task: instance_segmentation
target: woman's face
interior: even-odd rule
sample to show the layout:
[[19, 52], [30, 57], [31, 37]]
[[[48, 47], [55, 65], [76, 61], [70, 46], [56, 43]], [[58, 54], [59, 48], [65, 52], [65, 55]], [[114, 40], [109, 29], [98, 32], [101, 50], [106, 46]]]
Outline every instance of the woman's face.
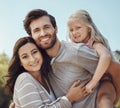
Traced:
[[73, 42], [77, 43], [84, 42], [82, 43], [87, 43], [87, 42], [90, 37], [90, 28], [85, 25], [83, 21], [81, 21], [78, 19], [73, 19], [75, 20], [71, 20], [68, 25], [69, 32], [70, 38]]
[[32, 43], [28, 43], [24, 45], [19, 49], [19, 51], [18, 52], [21, 64], [30, 74], [33, 74], [35, 72], [39, 72], [40, 69], [43, 62], [43, 59], [41, 54], [39, 50], [36, 46], [36, 45]]

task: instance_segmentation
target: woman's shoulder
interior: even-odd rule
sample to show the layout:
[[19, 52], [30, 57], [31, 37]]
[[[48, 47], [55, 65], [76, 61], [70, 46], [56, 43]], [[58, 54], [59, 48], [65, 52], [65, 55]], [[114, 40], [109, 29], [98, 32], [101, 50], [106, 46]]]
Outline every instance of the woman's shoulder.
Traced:
[[21, 73], [17, 78], [15, 84], [16, 87], [20, 87], [20, 86], [25, 84], [26, 83], [31, 83], [33, 78], [29, 73], [25, 72]]
[[27, 72], [24, 72], [20, 74], [17, 79], [22, 80], [26, 79], [27, 78], [32, 76]]

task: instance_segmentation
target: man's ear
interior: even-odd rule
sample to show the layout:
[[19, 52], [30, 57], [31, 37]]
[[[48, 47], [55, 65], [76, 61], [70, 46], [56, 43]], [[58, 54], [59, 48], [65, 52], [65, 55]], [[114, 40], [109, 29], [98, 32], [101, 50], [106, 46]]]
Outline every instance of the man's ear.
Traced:
[[55, 30], [55, 32], [58, 33], [58, 27], [56, 25]]

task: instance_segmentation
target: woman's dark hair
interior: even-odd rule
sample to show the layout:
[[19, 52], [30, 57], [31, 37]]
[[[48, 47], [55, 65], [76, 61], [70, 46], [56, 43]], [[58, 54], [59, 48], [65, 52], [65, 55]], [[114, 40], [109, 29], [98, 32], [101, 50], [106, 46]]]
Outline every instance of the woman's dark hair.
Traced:
[[35, 10], [31, 10], [26, 16], [23, 22], [24, 23], [24, 27], [26, 31], [29, 35], [31, 35], [31, 31], [30, 26], [31, 22], [39, 18], [44, 16], [48, 16], [49, 17], [52, 24], [55, 29], [56, 25], [56, 22], [55, 17], [51, 16], [53, 15], [48, 14], [48, 12], [44, 10], [40, 9], [33, 9]]
[[45, 50], [38, 47], [35, 41], [30, 37], [23, 37], [19, 39], [15, 44], [13, 51], [13, 55], [9, 63], [8, 72], [9, 73], [5, 76], [8, 78], [5, 86], [8, 91], [13, 94], [13, 93], [15, 82], [18, 76], [22, 73], [26, 71], [23, 66], [21, 66], [19, 57], [18, 52], [21, 47], [27, 43], [34, 43], [40, 51], [42, 55], [43, 59], [43, 63], [40, 70], [42, 77], [48, 78], [48, 74], [51, 70], [50, 62], [50, 58], [47, 54]]

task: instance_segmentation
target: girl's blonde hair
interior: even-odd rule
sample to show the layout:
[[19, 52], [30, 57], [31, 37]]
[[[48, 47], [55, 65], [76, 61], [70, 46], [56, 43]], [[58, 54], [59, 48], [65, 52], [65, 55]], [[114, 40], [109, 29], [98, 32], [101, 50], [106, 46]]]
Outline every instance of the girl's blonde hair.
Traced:
[[71, 15], [68, 20], [68, 27], [70, 22], [75, 20], [79, 20], [83, 22], [85, 22], [83, 23], [91, 29], [91, 35], [90, 33], [91, 37], [89, 37], [95, 41], [95, 42], [99, 42], [103, 44], [104, 45], [106, 45], [104, 46], [110, 50], [110, 47], [108, 43], [107, 39], [105, 39], [105, 38], [100, 32], [97, 28], [93, 21], [92, 20], [92, 19], [88, 12], [84, 10], [77, 10], [75, 13], [71, 14]]

